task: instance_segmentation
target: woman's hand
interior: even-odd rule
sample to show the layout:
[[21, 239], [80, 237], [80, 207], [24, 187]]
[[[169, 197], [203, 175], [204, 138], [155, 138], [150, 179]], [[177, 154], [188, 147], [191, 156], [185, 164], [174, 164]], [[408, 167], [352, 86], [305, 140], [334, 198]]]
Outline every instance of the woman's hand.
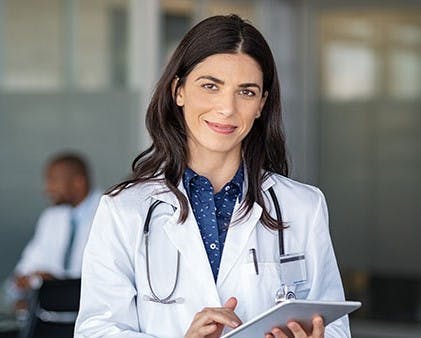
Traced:
[[[323, 320], [321, 316], [315, 316], [312, 321], [313, 326], [313, 330], [311, 335], [307, 335], [303, 328], [296, 322], [290, 322], [286, 325], [293, 334], [294, 334], [294, 338], [324, 338], [324, 331], [325, 329]], [[265, 335], [265, 338], [289, 338], [280, 328], [274, 328], [271, 332]]]
[[234, 312], [235, 307], [237, 306], [237, 302], [236, 298], [232, 297], [227, 300], [227, 301], [222, 308], [205, 308], [196, 314], [190, 326], [185, 335], [185, 338], [219, 338], [225, 325], [234, 328], [240, 325], [241, 321]]

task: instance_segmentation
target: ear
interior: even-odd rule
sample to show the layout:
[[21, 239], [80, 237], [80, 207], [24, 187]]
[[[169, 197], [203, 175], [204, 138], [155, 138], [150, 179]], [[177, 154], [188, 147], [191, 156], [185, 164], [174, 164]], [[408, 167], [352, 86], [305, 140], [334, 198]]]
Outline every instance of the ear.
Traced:
[[257, 119], [258, 118], [261, 116], [261, 113], [265, 104], [266, 100], [268, 96], [268, 92], [266, 91], [262, 97], [259, 108], [259, 110], [258, 110], [255, 118]]
[[183, 92], [181, 87], [180, 85], [177, 89], [177, 85], [180, 79], [177, 75], [173, 80], [171, 85], [172, 91], [172, 95], [177, 105], [177, 106], [182, 107], [184, 106], [184, 101]]

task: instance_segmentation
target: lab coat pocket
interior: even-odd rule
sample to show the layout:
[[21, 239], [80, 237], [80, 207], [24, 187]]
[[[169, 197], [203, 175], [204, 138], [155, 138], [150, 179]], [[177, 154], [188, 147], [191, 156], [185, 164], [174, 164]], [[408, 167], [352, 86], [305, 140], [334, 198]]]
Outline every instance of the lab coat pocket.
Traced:
[[295, 292], [297, 300], [298, 299], [307, 299], [310, 289], [310, 284], [307, 280], [307, 282], [300, 284], [297, 285], [296, 288]]
[[280, 267], [278, 262], [257, 262], [257, 270], [254, 262], [246, 262], [248, 263], [243, 263], [240, 282], [242, 293], [242, 299], [245, 304], [246, 313], [246, 317], [250, 319], [264, 311], [275, 305], [275, 296], [276, 292], [280, 286]]
[[[191, 318], [186, 318], [191, 316], [186, 316], [186, 309], [183, 303], [177, 303], [165, 304], [151, 300], [144, 296], [138, 299], [139, 319], [139, 324], [141, 332], [149, 334], [155, 337], [178, 337], [181, 332], [185, 332], [185, 328]], [[155, 324], [159, 323], [159, 325]]]

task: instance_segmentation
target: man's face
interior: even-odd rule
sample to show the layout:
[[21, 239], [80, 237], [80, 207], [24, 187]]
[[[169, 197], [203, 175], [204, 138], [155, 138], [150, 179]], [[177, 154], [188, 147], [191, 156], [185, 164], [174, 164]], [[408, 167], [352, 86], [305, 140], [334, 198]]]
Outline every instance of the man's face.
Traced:
[[71, 168], [65, 163], [59, 163], [54, 163], [47, 168], [45, 175], [45, 187], [44, 185], [45, 192], [51, 201], [51, 203], [55, 205], [62, 204], [67, 204], [71, 203], [72, 199], [73, 190], [75, 175]]

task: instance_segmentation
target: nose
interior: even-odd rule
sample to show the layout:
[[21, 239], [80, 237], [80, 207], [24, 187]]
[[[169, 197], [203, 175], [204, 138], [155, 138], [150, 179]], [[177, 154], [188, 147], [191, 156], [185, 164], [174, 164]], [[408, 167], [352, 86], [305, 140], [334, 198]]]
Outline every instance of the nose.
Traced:
[[219, 98], [218, 103], [217, 109], [218, 113], [227, 117], [230, 116], [235, 113], [236, 109], [236, 98], [235, 93], [230, 92], [221, 93], [221, 94]]

